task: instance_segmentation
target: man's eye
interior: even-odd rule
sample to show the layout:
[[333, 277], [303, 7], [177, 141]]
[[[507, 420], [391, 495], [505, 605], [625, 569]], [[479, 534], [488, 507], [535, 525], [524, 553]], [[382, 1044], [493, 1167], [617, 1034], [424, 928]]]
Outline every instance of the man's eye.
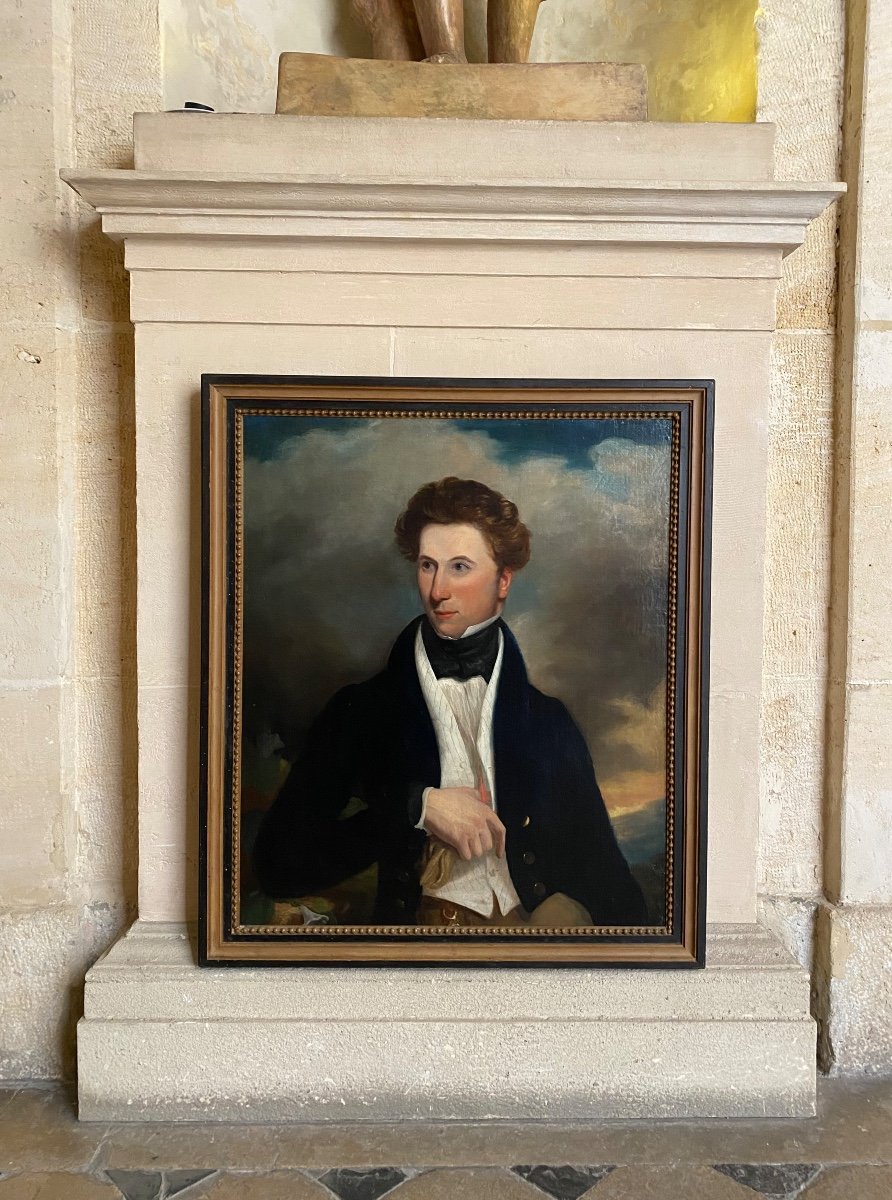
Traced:
[[470, 564], [460, 562], [453, 565], [453, 570], [457, 573], [464, 573], [470, 570]]
[[422, 571], [431, 571], [432, 565], [428, 560], [422, 560], [419, 565]]

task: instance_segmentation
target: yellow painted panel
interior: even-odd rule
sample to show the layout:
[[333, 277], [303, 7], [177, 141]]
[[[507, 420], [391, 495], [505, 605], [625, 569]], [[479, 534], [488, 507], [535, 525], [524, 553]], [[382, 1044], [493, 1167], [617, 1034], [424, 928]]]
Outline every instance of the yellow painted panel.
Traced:
[[717, 121], [748, 122], [756, 119], [757, 43], [755, 24], [759, 0], [544, 0], [530, 58], [539, 61], [593, 60], [644, 63], [649, 73], [649, 119], [661, 121]]

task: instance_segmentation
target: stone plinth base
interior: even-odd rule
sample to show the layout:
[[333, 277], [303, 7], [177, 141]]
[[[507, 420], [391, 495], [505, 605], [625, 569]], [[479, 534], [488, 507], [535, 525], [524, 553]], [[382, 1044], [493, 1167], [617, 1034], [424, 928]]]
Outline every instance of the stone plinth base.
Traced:
[[705, 971], [555, 969], [303, 968], [199, 969], [185, 927], [139, 922], [88, 974], [78, 1041], [80, 1116], [88, 1120], [332, 1121], [421, 1119], [575, 1119], [649, 1117], [793, 1117], [813, 1114], [815, 1090], [815, 1029], [809, 1014], [808, 976], [765, 931], [755, 926], [711, 926]]
[[830, 1015], [823, 1029], [823, 1058], [832, 1073], [892, 1074], [892, 976], [889, 968], [892, 961], [892, 905], [826, 905], [818, 910], [817, 937], [823, 970], [819, 973], [818, 986], [826, 989], [824, 1000]]

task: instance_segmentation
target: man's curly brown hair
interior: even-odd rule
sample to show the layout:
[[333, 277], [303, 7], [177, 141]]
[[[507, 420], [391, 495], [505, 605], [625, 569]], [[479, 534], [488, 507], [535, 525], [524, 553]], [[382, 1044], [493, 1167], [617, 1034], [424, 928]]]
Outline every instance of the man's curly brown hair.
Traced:
[[424, 485], [410, 499], [405, 510], [398, 519], [394, 529], [397, 546], [403, 556], [413, 562], [418, 560], [421, 531], [428, 524], [468, 524], [474, 526], [486, 538], [498, 568], [518, 571], [526, 565], [530, 557], [531, 533], [519, 517], [517, 506], [498, 492], [477, 481], [450, 476]]

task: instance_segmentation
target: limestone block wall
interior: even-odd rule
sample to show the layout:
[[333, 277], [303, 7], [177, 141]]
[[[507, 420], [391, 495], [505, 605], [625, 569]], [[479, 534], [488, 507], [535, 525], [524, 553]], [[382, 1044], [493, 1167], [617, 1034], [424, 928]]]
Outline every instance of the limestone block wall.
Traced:
[[[828, 668], [836, 298], [836, 244], [838, 211], [835, 207], [812, 223], [804, 245], [786, 261], [779, 296], [771, 383], [764, 665], [760, 778], [762, 790], [759, 883], [765, 920], [781, 933], [803, 963], [811, 960], [815, 911], [823, 896], [823, 833], [825, 717]], [[786, 0], [765, 5], [759, 19], [759, 118], [777, 124], [776, 167], [778, 178], [840, 178], [845, 16], [843, 0], [830, 0], [814, 6], [806, 0]]]
[[[181, 103], [192, 80], [213, 79], [218, 107], [263, 108], [269, 101], [253, 92], [274, 21], [272, 0], [237, 0], [225, 6], [164, 0], [32, 0], [4, 10], [0, 91], [4, 279], [0, 297], [0, 368], [5, 402], [0, 495], [0, 794], [4, 834], [0, 845], [0, 1077], [55, 1077], [71, 1069], [72, 1032], [84, 970], [124, 924], [135, 903], [135, 763], [133, 571], [132, 341], [120, 249], [99, 234], [97, 221], [57, 184], [58, 167], [109, 167], [129, 163], [131, 113]], [[809, 963], [817, 911], [827, 929], [819, 938], [820, 1006], [837, 1066], [867, 1071], [891, 1063], [892, 1005], [877, 981], [890, 894], [884, 850], [862, 871], [865, 847], [886, 845], [889, 648], [874, 631], [889, 627], [888, 567], [877, 540], [889, 436], [885, 427], [889, 276], [879, 228], [859, 243], [854, 215], [842, 267], [863, 298], [862, 310], [836, 313], [836, 216], [822, 218], [787, 267], [778, 313], [769, 422], [769, 517], [761, 764], [762, 828], [759, 874], [764, 916]], [[779, 178], [838, 178], [843, 100], [844, 0], [764, 0], [759, 15], [759, 118], [777, 123]], [[865, 92], [879, 113], [855, 147], [861, 109], [854, 107], [845, 162], [864, 177], [863, 194], [881, 217], [892, 209], [876, 176], [889, 178], [888, 117], [882, 118], [883, 52], [865, 17], [867, 0], [850, 0], [849, 35], [878, 67]], [[304, 0], [291, 8], [288, 49], [361, 51], [345, 0]], [[594, 22], [568, 21], [555, 27], [549, 57], [593, 57]], [[848, 603], [850, 550], [874, 565], [856, 579], [857, 603]], [[851, 455], [857, 479], [870, 485], [861, 504], [843, 465]], [[208, 17], [212, 7], [227, 16], [226, 37]], [[890, 0], [870, 0], [888, 26]], [[827, 730], [836, 734], [834, 756], [827, 762]], [[860, 419], [846, 421], [854, 399]], [[850, 800], [859, 820], [844, 818]], [[189, 55], [201, 44], [202, 65]]]
[[863, 1071], [892, 1070], [892, 706], [892, 544], [888, 532], [892, 457], [892, 256], [889, 226], [892, 190], [892, 53], [887, 32], [892, 10], [889, 0], [850, 0], [843, 161], [850, 192], [841, 213], [833, 530], [833, 598], [829, 657], [826, 846], [825, 860], [827, 905], [819, 921], [819, 980], [826, 997], [825, 1057], [838, 1069]]
[[57, 180], [58, 169], [73, 163], [112, 166], [129, 164], [133, 109], [159, 108], [161, 88], [157, 6], [152, 2], [30, 0], [4, 6], [0, 26], [0, 190], [4, 204], [0, 252], [4, 267], [0, 306], [0, 380], [4, 400], [0, 512], [0, 1078], [53, 1077], [70, 1072], [84, 970], [125, 925], [135, 893], [134, 707], [127, 665], [133, 662], [132, 578], [133, 554], [132, 336], [121, 250], [99, 234], [97, 222]]

